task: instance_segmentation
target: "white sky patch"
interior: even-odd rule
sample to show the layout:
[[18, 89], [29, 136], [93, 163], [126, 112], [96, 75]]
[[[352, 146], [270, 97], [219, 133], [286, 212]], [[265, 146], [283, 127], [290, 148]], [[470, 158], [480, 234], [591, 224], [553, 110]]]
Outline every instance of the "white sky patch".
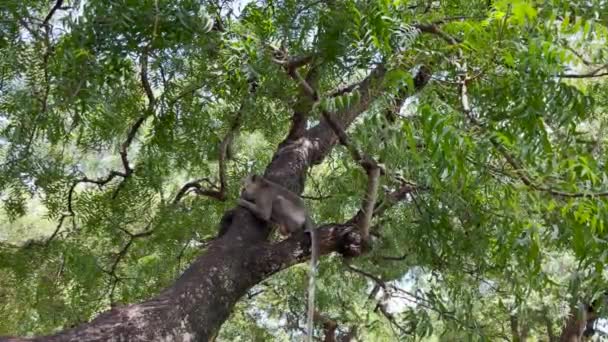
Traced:
[[233, 13], [235, 16], [239, 16], [244, 8], [250, 3], [254, 1], [252, 0], [238, 0], [233, 2], [233, 6], [232, 9]]

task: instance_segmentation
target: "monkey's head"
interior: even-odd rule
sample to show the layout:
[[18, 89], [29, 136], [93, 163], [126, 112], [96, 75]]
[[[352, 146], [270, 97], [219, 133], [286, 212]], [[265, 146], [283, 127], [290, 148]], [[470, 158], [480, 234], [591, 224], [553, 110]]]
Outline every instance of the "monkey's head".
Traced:
[[241, 197], [250, 200], [254, 200], [260, 188], [262, 188], [265, 184], [261, 176], [255, 174], [251, 174], [246, 177], [243, 182], [243, 187], [241, 191]]

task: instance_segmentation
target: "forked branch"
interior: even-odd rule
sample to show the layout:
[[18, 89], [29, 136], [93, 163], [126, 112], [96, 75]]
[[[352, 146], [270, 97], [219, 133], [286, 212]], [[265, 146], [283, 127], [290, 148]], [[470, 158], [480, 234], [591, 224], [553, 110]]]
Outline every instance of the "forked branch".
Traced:
[[[366, 171], [368, 178], [366, 193], [364, 197], [362, 205], [363, 215], [357, 223], [362, 239], [365, 245], [369, 240], [369, 233], [378, 191], [379, 179], [381, 173], [381, 169], [377, 163], [372, 157], [362, 154], [350, 141], [343, 128], [334, 120], [329, 112], [324, 109], [321, 109], [322, 116], [337, 137], [339, 142], [348, 150], [354, 160]], [[296, 68], [309, 62], [311, 58], [303, 57], [301, 58], [285, 58], [285, 62], [277, 61], [285, 66], [288, 73], [293, 79], [297, 81], [305, 94], [316, 103], [320, 100], [318, 93], [315, 88], [311, 86], [309, 82], [301, 76]]]
[[42, 25], [44, 26], [48, 25], [53, 16], [57, 10], [58, 10], [62, 7], [63, 1], [64, 0], [57, 0], [54, 5], [51, 9], [47, 15], [44, 19]]
[[[66, 219], [75, 217], [75, 213], [73, 209], [73, 200], [75, 189], [79, 184], [84, 183], [96, 184], [100, 189], [117, 177], [124, 179], [114, 191], [112, 198], [116, 198], [120, 190], [124, 185], [124, 181], [131, 176], [134, 170], [129, 164], [128, 155], [128, 150], [145, 120], [154, 113], [155, 99], [149, 82], [147, 69], [148, 65], [148, 48], [146, 47], [142, 53], [140, 62], [141, 66], [140, 71], [140, 79], [148, 100], [148, 104], [144, 114], [133, 123], [127, 133], [127, 137], [120, 146], [119, 152], [123, 169], [123, 171], [111, 170], [107, 176], [95, 179], [89, 178], [86, 176], [76, 180], [72, 184], [68, 192], [67, 205], [67, 213], [62, 214], [58, 221], [57, 227], [48, 239], [42, 245], [46, 245], [52, 241], [57, 235], [61, 229]], [[62, 1], [57, 1], [56, 6], [57, 8], [61, 7]], [[48, 16], [52, 16], [52, 11]]]
[[[204, 178], [186, 183], [178, 192], [173, 202], [175, 204], [179, 203], [184, 196], [191, 190], [198, 195], [210, 197], [223, 202], [226, 198], [227, 181], [226, 170], [226, 162], [229, 149], [232, 144], [235, 135], [242, 123], [242, 117], [244, 109], [245, 101], [244, 101], [238, 111], [225, 136], [220, 143], [218, 160], [219, 182], [219, 190], [216, 185], [208, 179]], [[209, 186], [209, 188], [204, 188], [201, 182], [206, 182]]]

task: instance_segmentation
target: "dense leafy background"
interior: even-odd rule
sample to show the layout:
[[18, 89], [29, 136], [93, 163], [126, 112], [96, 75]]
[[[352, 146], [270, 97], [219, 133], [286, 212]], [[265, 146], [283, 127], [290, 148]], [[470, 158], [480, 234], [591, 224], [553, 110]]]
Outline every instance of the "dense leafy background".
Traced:
[[[322, 258], [318, 293], [319, 311], [338, 322], [341, 333], [356, 327], [361, 340], [385, 341], [418, 338], [454, 340], [511, 338], [513, 318], [529, 336], [543, 340], [559, 329], [572, 304], [595, 300], [606, 290], [607, 220], [606, 116], [608, 12], [606, 1], [399, 1], [294, 1], [224, 2], [181, 0], [68, 0], [44, 23], [55, 2], [5, 0], [0, 3], [0, 181], [3, 205], [0, 230], [0, 334], [44, 334], [87, 321], [113, 304], [143, 301], [170, 284], [215, 234], [222, 213], [235, 204], [240, 180], [249, 172], [262, 170], [288, 129], [298, 87], [272, 59], [268, 46], [283, 47], [291, 55], [314, 55], [320, 76], [318, 91], [325, 94], [361, 79], [379, 62], [390, 67], [382, 92], [349, 132], [358, 146], [378, 157], [388, 170], [382, 181], [386, 190], [396, 187], [400, 178], [416, 184], [417, 190], [375, 222], [376, 243], [372, 252], [345, 265], [338, 255]], [[239, 305], [219, 336], [224, 340], [290, 340], [300, 335], [303, 322], [306, 267], [295, 266], [257, 286]], [[305, 194], [318, 222], [343, 222], [357, 210], [366, 177], [339, 147], [328, 159], [311, 171]], [[178, 189], [189, 180], [205, 178], [217, 184], [218, 147], [240, 108], [244, 113], [227, 171], [227, 201], [191, 195], [173, 204]], [[120, 151], [136, 121], [143, 120], [127, 150], [132, 175], [115, 177], [105, 185], [78, 184], [68, 207], [69, 188], [79, 179], [104, 179], [114, 171], [125, 172]], [[321, 101], [323, 108], [340, 109], [359, 102], [357, 91]], [[412, 75], [424, 65], [434, 74], [426, 88], [413, 95]], [[460, 83], [466, 74], [470, 111], [463, 107]], [[142, 55], [153, 96], [148, 95], [141, 79]], [[257, 78], [255, 93], [248, 79]]]

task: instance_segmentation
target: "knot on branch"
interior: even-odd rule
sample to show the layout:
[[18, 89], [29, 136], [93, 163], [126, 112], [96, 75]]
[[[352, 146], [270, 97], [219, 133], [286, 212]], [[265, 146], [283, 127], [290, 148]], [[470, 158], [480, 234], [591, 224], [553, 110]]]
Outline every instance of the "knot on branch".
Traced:
[[346, 258], [358, 257], [366, 253], [371, 249], [367, 239], [363, 239], [361, 233], [356, 229], [346, 229], [341, 233], [336, 246], [336, 251]]

